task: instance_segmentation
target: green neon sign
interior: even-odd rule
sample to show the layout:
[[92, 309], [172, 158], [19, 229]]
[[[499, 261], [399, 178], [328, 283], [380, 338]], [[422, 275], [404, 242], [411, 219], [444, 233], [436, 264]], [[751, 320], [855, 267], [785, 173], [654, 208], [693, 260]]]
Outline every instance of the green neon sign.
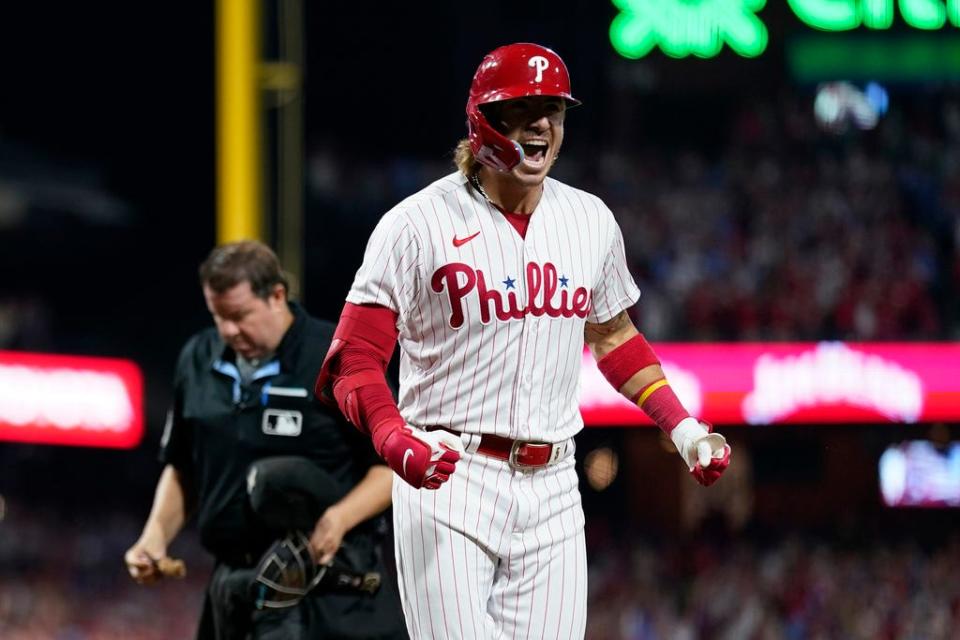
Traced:
[[943, 28], [947, 22], [956, 27], [960, 27], [960, 0], [884, 0], [788, 0], [788, 4], [800, 20], [814, 28], [827, 31], [844, 31], [863, 26], [873, 29], [886, 29], [892, 26], [896, 5], [905, 23], [914, 28], [925, 30], [935, 30]]
[[697, 3], [686, 0], [611, 0], [621, 11], [610, 26], [610, 39], [617, 52], [624, 57], [636, 59], [646, 55], [657, 46], [667, 55], [678, 58], [692, 55], [705, 58], [716, 56], [724, 44], [743, 57], [756, 57], [765, 50], [768, 40], [767, 29], [755, 13], [764, 6], [766, 0], [701, 0]]
[[[766, 0], [611, 0], [620, 11], [610, 26], [610, 40], [615, 50], [622, 56], [634, 59], [641, 58], [658, 46], [667, 56], [680, 58], [692, 55], [705, 58], [717, 56], [724, 45], [742, 57], [755, 57], [764, 52], [768, 42], [767, 28], [756, 13], [764, 7]], [[898, 12], [907, 25], [920, 30], [939, 30], [948, 24], [960, 28], [960, 0], [787, 0], [788, 6], [803, 23], [817, 30], [835, 32], [863, 27], [874, 30], [890, 29]]]

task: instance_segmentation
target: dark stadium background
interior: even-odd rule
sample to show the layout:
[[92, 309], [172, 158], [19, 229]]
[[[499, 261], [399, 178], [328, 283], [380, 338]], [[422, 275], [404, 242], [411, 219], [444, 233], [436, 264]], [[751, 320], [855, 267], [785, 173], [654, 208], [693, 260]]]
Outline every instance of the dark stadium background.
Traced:
[[[160, 467], [155, 459], [176, 351], [191, 333], [209, 322], [196, 281], [196, 266], [215, 241], [213, 6], [208, 3], [36, 3], [6, 3], [0, 11], [0, 274], [0, 301], [9, 314], [0, 349], [123, 357], [136, 361], [145, 372], [147, 434], [137, 450], [119, 451], [0, 443], [0, 637], [47, 637], [52, 627], [30, 627], [27, 621], [53, 606], [64, 637], [179, 637], [190, 630], [207, 562], [190, 534], [172, 547], [196, 567], [188, 583], [165, 585], [153, 596], [125, 579], [120, 557], [146, 516]], [[607, 198], [604, 153], [645, 166], [650, 180], [677, 185], [688, 155], [710, 164], [737, 147], [757, 154], [771, 139], [740, 140], [745, 116], [796, 112], [812, 127], [813, 85], [794, 82], [787, 71], [784, 45], [801, 27], [780, 2], [760, 11], [771, 33], [768, 51], [756, 61], [739, 58], [726, 49], [714, 60], [672, 60], [656, 52], [640, 63], [621, 59], [611, 49], [606, 31], [617, 10], [608, 2], [498, 2], [308, 3], [306, 18], [306, 264], [302, 293], [308, 309], [334, 319], [376, 219], [396, 201], [452, 169], [451, 150], [464, 131], [463, 106], [471, 75], [484, 51], [523, 39], [547, 44], [565, 56], [582, 107], [570, 113], [558, 174]], [[748, 518], [732, 527], [725, 505], [715, 503], [695, 529], [685, 528], [677, 463], [652, 430], [587, 429], [578, 440], [581, 453], [609, 445], [620, 455], [620, 475], [605, 492], [583, 485], [598, 603], [591, 602], [592, 637], [655, 637], [660, 618], [643, 608], [657, 589], [623, 566], [651, 567], [665, 591], [696, 600], [687, 588], [719, 558], [745, 558], [744, 566], [757, 567], [769, 548], [786, 564], [798, 539], [805, 573], [821, 570], [824, 556], [845, 572], [863, 571], [872, 585], [887, 578], [901, 596], [921, 587], [899, 584], [876, 565], [898, 568], [937, 561], [957, 574], [957, 510], [891, 510], [880, 505], [875, 463], [886, 445], [908, 438], [956, 438], [956, 424], [856, 426], [727, 427], [735, 454], [752, 461]], [[891, 112], [874, 132], [814, 135], [816, 150], [778, 133], [771, 154], [788, 159], [857, 147], [873, 158], [895, 153], [897, 166], [923, 183], [900, 183], [907, 220], [931, 239], [935, 276], [926, 291], [935, 322], [908, 324], [883, 339], [956, 340], [960, 332], [959, 209], [943, 205], [948, 185], [956, 187], [960, 141], [942, 128], [944, 109], [958, 103], [958, 79], [890, 83]], [[837, 625], [797, 628], [790, 604], [804, 598], [779, 598], [780, 631], [761, 637], [846, 637]], [[904, 151], [912, 134], [943, 142], [926, 156], [931, 165], [955, 160], [939, 183]], [[708, 331], [679, 322], [661, 336], [670, 340], [739, 339], [737, 325]], [[858, 339], [829, 324], [780, 334], [776, 340]], [[930, 615], [960, 616], [960, 593], [946, 592], [947, 614], [930, 603]], [[875, 637], [907, 637], [879, 624]], [[162, 622], [166, 609], [178, 608], [178, 623]]]

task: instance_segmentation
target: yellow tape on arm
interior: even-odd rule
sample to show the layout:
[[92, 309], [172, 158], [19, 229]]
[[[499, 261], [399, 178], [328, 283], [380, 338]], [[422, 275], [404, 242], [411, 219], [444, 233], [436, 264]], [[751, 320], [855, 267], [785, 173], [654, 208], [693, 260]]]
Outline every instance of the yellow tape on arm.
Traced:
[[637, 401], [637, 405], [641, 407], [650, 396], [657, 390], [668, 385], [668, 381], [665, 379], [661, 379], [648, 385], [644, 391], [642, 392]]

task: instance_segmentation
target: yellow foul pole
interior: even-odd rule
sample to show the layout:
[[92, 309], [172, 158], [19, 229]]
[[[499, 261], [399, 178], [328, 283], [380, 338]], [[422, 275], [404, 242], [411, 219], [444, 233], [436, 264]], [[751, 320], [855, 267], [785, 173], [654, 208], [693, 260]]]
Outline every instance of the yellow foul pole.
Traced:
[[260, 41], [258, 6], [260, 0], [216, 0], [216, 70], [217, 196], [217, 242], [221, 243], [243, 239], [262, 239], [262, 188], [260, 159], [261, 147], [259, 119], [260, 115], [258, 80]]

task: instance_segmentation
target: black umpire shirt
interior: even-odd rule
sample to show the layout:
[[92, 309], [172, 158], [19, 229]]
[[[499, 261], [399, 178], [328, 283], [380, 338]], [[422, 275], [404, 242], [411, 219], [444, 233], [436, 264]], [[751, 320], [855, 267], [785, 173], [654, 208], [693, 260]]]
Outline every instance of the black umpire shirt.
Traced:
[[[371, 466], [380, 463], [368, 438], [315, 399], [312, 389], [333, 336], [334, 324], [310, 317], [298, 304], [290, 303], [294, 320], [270, 361], [259, 365], [248, 385], [242, 384], [235, 353], [225, 344], [213, 326], [194, 335], [185, 345], [178, 360], [174, 382], [174, 401], [161, 442], [160, 461], [173, 466], [183, 475], [196, 504], [197, 523], [202, 543], [219, 561], [234, 565], [253, 565], [278, 535], [259, 521], [249, 505], [245, 477], [252, 462], [268, 456], [295, 455], [309, 458], [333, 477], [343, 495], [362, 480]], [[360, 524], [345, 536], [344, 545], [362, 551], [374, 562], [376, 529], [384, 524], [381, 516]], [[348, 615], [355, 631], [387, 622], [366, 606], [357, 607], [356, 597], [324, 596], [326, 609], [342, 600], [343, 608], [363, 616]], [[395, 590], [389, 587], [380, 594], [395, 601]], [[387, 619], [392, 618], [392, 601], [387, 606]]]

